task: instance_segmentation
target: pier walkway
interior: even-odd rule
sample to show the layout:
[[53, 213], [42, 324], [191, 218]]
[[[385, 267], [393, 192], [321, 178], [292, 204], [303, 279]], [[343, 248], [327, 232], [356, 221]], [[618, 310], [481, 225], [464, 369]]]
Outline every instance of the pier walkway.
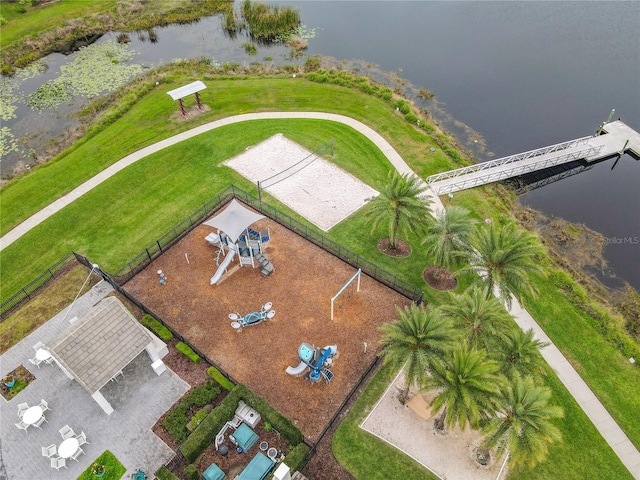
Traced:
[[447, 194], [533, 172], [539, 170], [579, 160], [583, 160], [588, 164], [592, 163], [630, 151], [637, 157], [640, 157], [640, 134], [619, 120], [603, 125], [601, 135], [589, 136], [538, 149], [437, 174], [428, 177], [427, 182], [435, 195]]

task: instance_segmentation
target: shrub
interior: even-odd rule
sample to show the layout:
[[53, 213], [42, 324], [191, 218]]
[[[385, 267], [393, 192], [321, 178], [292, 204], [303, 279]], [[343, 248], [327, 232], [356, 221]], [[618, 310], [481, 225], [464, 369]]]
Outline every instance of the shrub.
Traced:
[[176, 345], [176, 349], [182, 353], [195, 363], [199, 363], [201, 359], [200, 358], [188, 345], [183, 342], [178, 342]]
[[177, 477], [164, 466], [161, 466], [159, 470], [155, 472], [155, 475], [158, 480], [179, 480], [178, 477]]
[[195, 465], [191, 464], [189, 464], [184, 470], [184, 474], [187, 479], [194, 480], [199, 480], [199, 476], [198, 471]]
[[152, 331], [161, 339], [166, 342], [170, 341], [173, 337], [172, 332], [151, 315], [147, 314], [142, 318], [141, 323]]
[[302, 442], [302, 434], [299, 429], [262, 399], [244, 386], [239, 384], [227, 396], [218, 407], [205, 418], [179, 449], [188, 462], [194, 462], [205, 449], [215, 440], [215, 436], [225, 423], [233, 417], [240, 399], [260, 413], [265, 424], [269, 422], [290, 444], [295, 446]]
[[175, 406], [163, 421], [163, 425], [179, 444], [185, 441], [188, 435], [187, 424], [189, 420], [187, 417], [187, 413], [190, 407], [194, 405], [201, 407], [213, 401], [221, 391], [215, 384], [208, 382], [206, 385], [194, 388], [190, 393], [185, 396], [179, 404]]
[[301, 471], [307, 463], [309, 459], [309, 449], [304, 443], [300, 443], [292, 448], [286, 456], [284, 462], [288, 466], [289, 466], [292, 472]]
[[235, 385], [232, 381], [225, 377], [218, 369], [211, 365], [207, 371], [209, 376], [210, 376], [227, 391], [231, 391]]
[[410, 123], [415, 125], [418, 124], [418, 117], [414, 114], [410, 112], [411, 113], [406, 114], [405, 116], [405, 120]]
[[306, 72], [310, 72], [315, 71], [319, 69], [321, 64], [320, 57], [319, 55], [315, 55], [315, 56], [307, 58], [307, 59], [304, 66], [304, 71]]

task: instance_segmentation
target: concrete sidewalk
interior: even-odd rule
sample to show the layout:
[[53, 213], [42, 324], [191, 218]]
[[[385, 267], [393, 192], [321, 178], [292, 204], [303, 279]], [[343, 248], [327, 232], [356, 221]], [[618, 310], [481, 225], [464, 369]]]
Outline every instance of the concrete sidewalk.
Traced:
[[[414, 173], [396, 151], [382, 136], [366, 125], [352, 118], [336, 114], [316, 112], [261, 112], [234, 116], [208, 123], [169, 138], [133, 153], [112, 165], [20, 224], [0, 239], [0, 250], [11, 244], [33, 228], [72, 202], [126, 167], [151, 154], [182, 141], [223, 126], [246, 121], [265, 119], [316, 119], [341, 123], [349, 126], [370, 139], [387, 157], [396, 170], [402, 173]], [[514, 299], [511, 312], [519, 326], [525, 330], [533, 328], [536, 338], [551, 344], [542, 350], [543, 356], [622, 462], [629, 470], [636, 480], [640, 480], [640, 453], [616, 423], [579, 375], [526, 310]], [[429, 191], [427, 194], [433, 199], [431, 210], [434, 215], [444, 208], [438, 197]]]

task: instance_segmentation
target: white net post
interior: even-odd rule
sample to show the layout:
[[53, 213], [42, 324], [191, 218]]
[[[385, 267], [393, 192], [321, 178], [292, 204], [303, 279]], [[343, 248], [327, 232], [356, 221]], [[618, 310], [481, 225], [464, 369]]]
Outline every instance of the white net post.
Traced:
[[339, 297], [352, 282], [357, 278], [357, 283], [356, 292], [360, 292], [360, 285], [361, 269], [358, 269], [356, 273], [351, 277], [339, 291], [331, 300], [331, 320], [334, 321], [334, 307], [335, 299]]

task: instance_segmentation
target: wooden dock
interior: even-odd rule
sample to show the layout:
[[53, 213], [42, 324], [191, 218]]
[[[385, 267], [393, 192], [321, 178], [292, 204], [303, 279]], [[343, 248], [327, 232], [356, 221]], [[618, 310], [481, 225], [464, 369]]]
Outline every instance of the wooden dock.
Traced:
[[619, 120], [602, 125], [600, 135], [589, 136], [534, 150], [434, 175], [427, 178], [427, 183], [436, 195], [447, 194], [506, 179], [574, 161], [581, 160], [589, 164], [629, 152], [640, 159], [640, 134]]

